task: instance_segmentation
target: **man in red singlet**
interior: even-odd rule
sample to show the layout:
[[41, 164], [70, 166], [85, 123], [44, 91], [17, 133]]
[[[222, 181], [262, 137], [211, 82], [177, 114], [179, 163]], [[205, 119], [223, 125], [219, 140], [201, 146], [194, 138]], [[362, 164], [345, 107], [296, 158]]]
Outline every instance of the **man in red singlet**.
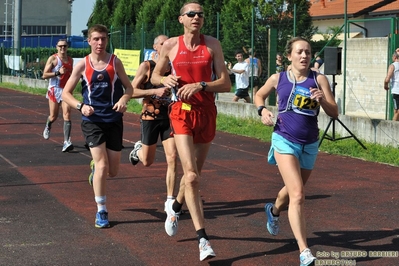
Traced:
[[49, 84], [46, 96], [49, 103], [49, 116], [48, 116], [43, 134], [44, 139], [49, 139], [52, 123], [55, 122], [58, 117], [59, 111], [59, 107], [62, 106], [64, 123], [64, 142], [62, 152], [69, 152], [74, 148], [70, 139], [71, 127], [70, 113], [71, 109], [69, 105], [63, 102], [61, 97], [63, 89], [72, 72], [73, 64], [73, 59], [69, 56], [67, 54], [68, 45], [66, 39], [60, 39], [57, 43], [57, 53], [50, 56], [47, 61], [43, 73], [43, 79], [49, 79]]
[[[163, 85], [172, 89], [174, 103], [170, 105], [170, 116], [171, 126], [184, 174], [181, 181], [179, 193], [174, 201], [170, 201], [165, 208], [167, 215], [165, 223], [165, 228], [168, 235], [172, 236], [177, 233], [179, 214], [184, 200], [188, 208], [198, 237], [201, 261], [215, 255], [205, 231], [203, 208], [199, 193], [200, 174], [216, 130], [216, 117], [215, 92], [229, 92], [231, 88], [231, 82], [226, 68], [222, 49], [219, 41], [214, 37], [202, 35], [200, 31], [204, 22], [204, 15], [202, 6], [196, 1], [191, 1], [182, 6], [178, 20], [184, 27], [184, 35], [168, 39], [164, 44], [162, 50], [151, 79], [151, 83], [156, 86]], [[169, 68], [169, 61], [172, 67], [172, 73], [164, 78], [164, 74]]]

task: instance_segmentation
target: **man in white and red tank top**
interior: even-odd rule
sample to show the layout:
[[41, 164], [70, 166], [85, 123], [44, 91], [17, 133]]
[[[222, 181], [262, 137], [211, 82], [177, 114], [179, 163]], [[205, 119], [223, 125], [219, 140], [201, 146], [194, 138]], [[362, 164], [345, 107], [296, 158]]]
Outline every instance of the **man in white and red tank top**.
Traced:
[[43, 79], [49, 79], [49, 85], [46, 97], [49, 101], [49, 116], [48, 116], [43, 134], [44, 139], [49, 139], [52, 123], [55, 122], [58, 117], [59, 111], [59, 107], [62, 106], [64, 123], [64, 143], [62, 152], [69, 152], [74, 148], [70, 139], [71, 126], [70, 113], [70, 106], [63, 102], [61, 97], [63, 89], [72, 72], [73, 64], [73, 59], [67, 55], [67, 51], [68, 45], [66, 40], [60, 39], [57, 43], [57, 53], [50, 56], [47, 61], [43, 73]]
[[[190, 213], [198, 238], [201, 261], [215, 256], [207, 235], [205, 229], [203, 210], [199, 193], [199, 184], [201, 171], [211, 143], [215, 135], [216, 129], [216, 116], [215, 93], [222, 92], [229, 92], [231, 88], [230, 78], [226, 68], [222, 49], [219, 41], [213, 37], [199, 34], [204, 22], [204, 15], [202, 6], [198, 3], [193, 1], [183, 5], [180, 11], [179, 21], [184, 27], [184, 35], [168, 39], [164, 44], [156, 66], [151, 79], [151, 83], [156, 86], [163, 85], [172, 89], [174, 103], [170, 104], [170, 118], [172, 130], [184, 173], [178, 195], [174, 201], [169, 201], [164, 205], [167, 216], [165, 223], [165, 229], [168, 235], [172, 236], [177, 233], [179, 215], [182, 205], [185, 201]], [[172, 67], [172, 73], [164, 78], [164, 73], [169, 69], [169, 61]]]

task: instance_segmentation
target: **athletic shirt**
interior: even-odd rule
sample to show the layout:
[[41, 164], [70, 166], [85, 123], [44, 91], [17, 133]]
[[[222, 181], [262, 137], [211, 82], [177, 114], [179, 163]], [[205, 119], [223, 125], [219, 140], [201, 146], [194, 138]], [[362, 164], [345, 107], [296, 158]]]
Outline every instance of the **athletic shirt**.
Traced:
[[[168, 105], [172, 102], [170, 97], [160, 97], [154, 95], [148, 96], [143, 98], [143, 102], [142, 119], [145, 120], [156, 120], [169, 119], [168, 114]], [[143, 62], [148, 63], [149, 67], [147, 74], [146, 73], [147, 79], [143, 85], [143, 89], [145, 90], [149, 89], [156, 88], [150, 81], [152, 74], [156, 64], [154, 60], [148, 60]], [[164, 76], [168, 76], [171, 72], [169, 71], [164, 74]], [[147, 104], [152, 106], [150, 108], [146, 108]], [[150, 111], [152, 107], [155, 111]], [[158, 87], [164, 87], [162, 85]]]
[[67, 57], [68, 61], [69, 62], [63, 62], [59, 56], [56, 54], [52, 55], [57, 58], [57, 63], [55, 67], [52, 70], [53, 73], [57, 72], [63, 66], [65, 70], [64, 74], [62, 75], [51, 77], [49, 80], [49, 88], [55, 87], [64, 88], [66, 83], [70, 76], [72, 71], [73, 65], [73, 59], [69, 56]]
[[[249, 57], [249, 77], [254, 76], [258, 77], [259, 69], [258, 65], [259, 59], [255, 57]], [[252, 71], [253, 69], [253, 73]]]
[[83, 103], [92, 106], [94, 109], [94, 113], [88, 117], [82, 115], [83, 120], [95, 122], [114, 122], [120, 120], [123, 114], [112, 109], [114, 106], [124, 94], [124, 89], [115, 71], [115, 62], [116, 56], [112, 54], [105, 68], [100, 70], [94, 69], [89, 56], [85, 56], [85, 70], [82, 79], [82, 89]]
[[239, 62], [234, 65], [233, 69], [236, 70], [244, 70], [244, 72], [242, 73], [234, 73], [235, 75], [236, 89], [247, 89], [249, 85], [249, 74], [248, 76], [249, 70], [249, 66], [244, 60], [243, 62]]
[[[178, 50], [176, 56], [172, 62], [172, 74], [182, 77], [179, 80], [179, 88], [186, 84], [197, 83], [202, 81], [207, 82], [215, 80], [215, 75], [213, 71], [213, 62], [212, 57], [205, 44], [204, 36], [201, 33], [200, 38], [200, 45], [193, 51], [188, 50], [185, 45], [183, 40], [183, 36], [178, 36]], [[196, 93], [188, 100], [177, 99], [176, 94], [176, 89], [172, 90], [174, 96], [174, 100], [182, 101], [191, 105], [215, 105], [215, 94], [212, 92], [200, 91]]]
[[289, 72], [285, 71], [279, 74], [279, 78], [278, 85], [276, 89], [278, 96], [278, 110], [279, 112], [274, 130], [277, 133], [292, 142], [302, 144], [309, 144], [318, 140], [319, 134], [317, 116], [319, 113], [320, 105], [317, 101], [310, 99], [310, 87], [314, 88], [318, 88], [318, 84], [316, 80], [316, 72], [310, 70], [308, 76], [305, 80], [297, 82], [289, 77]]
[[398, 94], [399, 96], [399, 62], [395, 62], [391, 64], [394, 66], [394, 72], [392, 77], [390, 81], [391, 83], [391, 93], [394, 94]]

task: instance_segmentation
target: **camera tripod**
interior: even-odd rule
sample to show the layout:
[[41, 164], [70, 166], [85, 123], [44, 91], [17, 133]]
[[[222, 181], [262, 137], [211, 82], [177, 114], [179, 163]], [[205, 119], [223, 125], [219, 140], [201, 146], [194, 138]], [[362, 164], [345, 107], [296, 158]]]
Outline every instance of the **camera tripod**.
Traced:
[[[327, 140], [335, 141], [349, 138], [353, 137], [364, 149], [367, 149], [360, 141], [344, 124], [339, 118], [333, 119], [335, 118], [330, 117], [330, 120], [321, 138], [319, 143], [319, 147], [320, 147], [324, 139], [329, 139]], [[348, 136], [337, 138], [335, 136], [335, 123], [336, 121], [340, 123], [341, 125], [350, 135]], [[335, 81], [335, 75], [331, 75], [333, 76], [332, 90], [334, 98], [335, 96], [335, 87], [337, 83]], [[331, 125], [332, 125], [332, 134], [331, 136], [327, 134], [328, 131]]]

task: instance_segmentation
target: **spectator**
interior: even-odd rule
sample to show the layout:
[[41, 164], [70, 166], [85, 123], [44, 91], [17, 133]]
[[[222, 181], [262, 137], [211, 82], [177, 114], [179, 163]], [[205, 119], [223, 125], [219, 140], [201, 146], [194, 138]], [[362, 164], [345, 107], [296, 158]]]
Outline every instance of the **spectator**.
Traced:
[[324, 61], [320, 56], [320, 53], [318, 52], [316, 52], [314, 56], [315, 56], [314, 69], [318, 71], [320, 71], [320, 67], [323, 65]]
[[384, 89], [388, 91], [389, 89], [389, 83], [390, 83], [392, 98], [393, 96], [394, 114], [392, 120], [394, 121], [398, 121], [399, 119], [399, 66], [399, 54], [396, 52], [394, 52], [392, 58], [393, 62], [389, 65], [386, 77], [384, 81]]
[[235, 74], [235, 78], [236, 90], [233, 100], [234, 102], [238, 102], [239, 99], [244, 99], [245, 103], [249, 103], [251, 102], [249, 94], [249, 65], [244, 61], [243, 52], [238, 50], [235, 54], [235, 58], [237, 59], [237, 63], [236, 63], [233, 68], [231, 63], [228, 64], [228, 68], [229, 72]]
[[256, 51], [254, 51], [251, 47], [248, 51], [249, 57], [244, 61], [248, 64], [249, 68], [249, 79], [250, 85], [253, 79], [252, 89], [252, 93], [253, 97], [253, 100], [255, 96], [258, 89], [260, 85], [260, 77], [262, 73], [262, 69], [261, 60], [256, 57]]

